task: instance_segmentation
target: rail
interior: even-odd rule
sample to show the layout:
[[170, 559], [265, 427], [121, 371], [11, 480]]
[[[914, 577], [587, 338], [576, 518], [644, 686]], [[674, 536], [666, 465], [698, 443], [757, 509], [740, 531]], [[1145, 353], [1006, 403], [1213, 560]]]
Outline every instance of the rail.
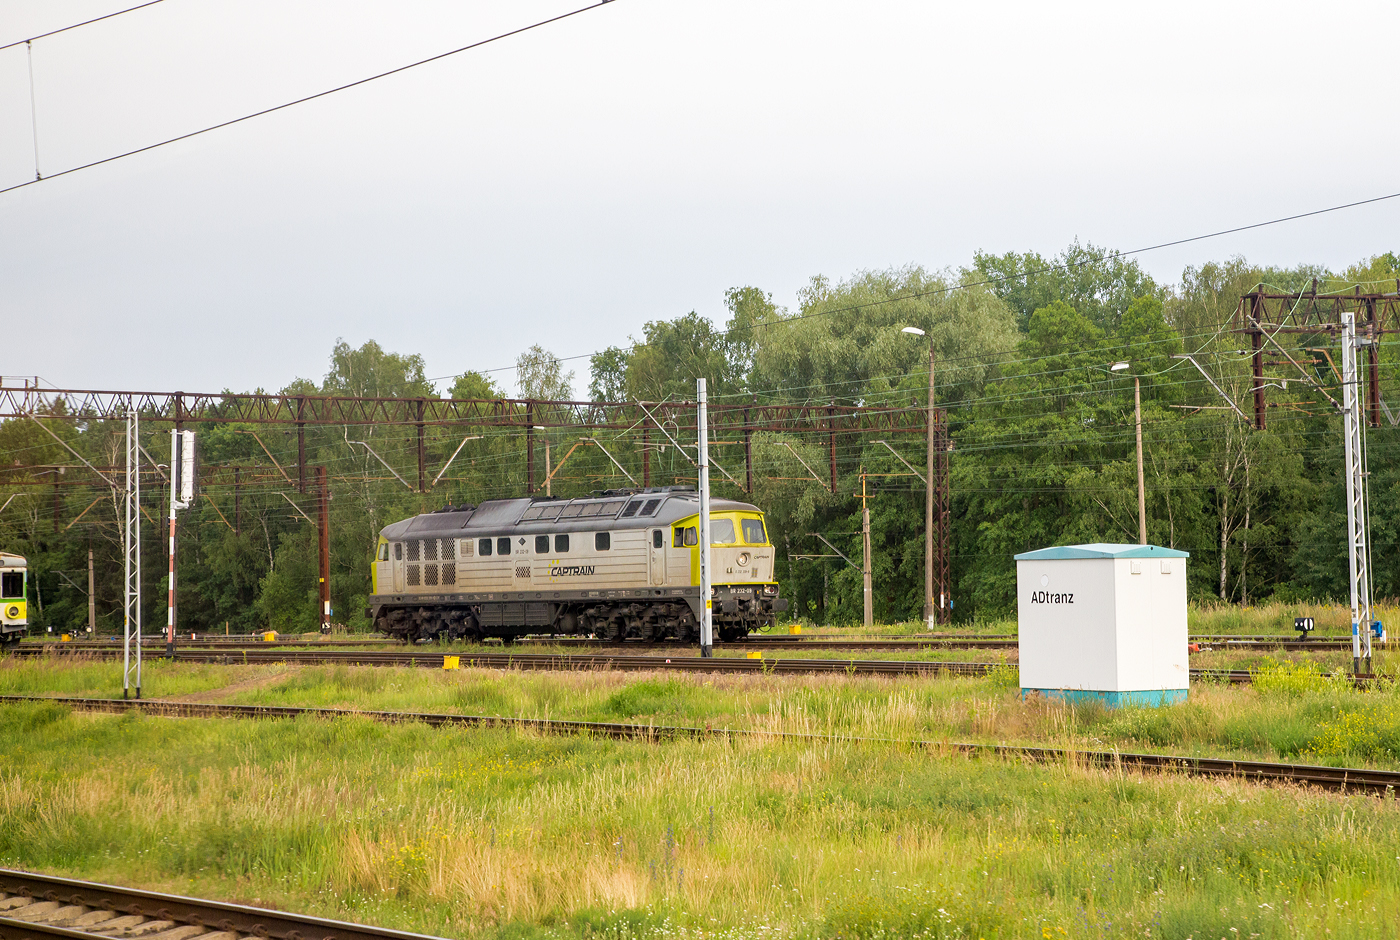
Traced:
[[100, 936], [150, 936], [170, 934], [183, 940], [237, 940], [241, 937], [263, 940], [423, 940], [423, 935], [240, 905], [159, 893], [0, 868], [0, 939], [23, 940], [58, 937], [86, 940]]
[[871, 737], [762, 730], [579, 721], [435, 713], [421, 713], [276, 706], [256, 706], [158, 701], [11, 695], [0, 695], [0, 703], [55, 703], [83, 710], [116, 713], [134, 711], [163, 717], [271, 719], [359, 717], [389, 723], [418, 722], [434, 727], [491, 727], [528, 729], [538, 733], [583, 734], [648, 741], [681, 738], [735, 738], [781, 740], [802, 743], [853, 743], [920, 748], [934, 752], [1030, 761], [1039, 763], [1077, 762], [1098, 768], [1148, 770], [1240, 779], [1261, 783], [1295, 783], [1335, 790], [1350, 790], [1392, 796], [1400, 786], [1400, 771], [1143, 753]]

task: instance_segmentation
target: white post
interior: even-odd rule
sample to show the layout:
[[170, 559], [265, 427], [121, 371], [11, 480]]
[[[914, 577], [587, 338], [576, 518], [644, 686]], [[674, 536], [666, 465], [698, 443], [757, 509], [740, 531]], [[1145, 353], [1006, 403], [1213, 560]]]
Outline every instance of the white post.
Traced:
[[1353, 633], [1354, 672], [1361, 673], [1363, 658], [1369, 662], [1371, 655], [1371, 611], [1368, 563], [1369, 555], [1364, 471], [1362, 466], [1364, 445], [1362, 439], [1363, 429], [1356, 363], [1357, 342], [1354, 311], [1343, 311], [1340, 316], [1343, 329], [1342, 374], [1346, 492], [1350, 602]]
[[700, 509], [699, 516], [700, 585], [703, 605], [703, 614], [700, 626], [701, 657], [713, 657], [713, 622], [711, 572], [709, 466], [707, 419], [707, 403], [706, 380], [700, 377], [697, 382], [698, 418], [698, 478]]
[[166, 653], [168, 658], [173, 658], [176, 614], [176, 511], [181, 489], [181, 478], [184, 468], [182, 458], [182, 433], [177, 430], [171, 430], [172, 454], [170, 465], [170, 490], [168, 552], [169, 560]]
[[[124, 618], [123, 697], [128, 698], [133, 670], [135, 674], [136, 697], [140, 699], [141, 679], [141, 635], [142, 623], [140, 545], [140, 486], [139, 417], [134, 410], [127, 414], [126, 445], [126, 474], [124, 500]], [[133, 635], [135, 640], [135, 660], [134, 671], [132, 664], [132, 647]]]

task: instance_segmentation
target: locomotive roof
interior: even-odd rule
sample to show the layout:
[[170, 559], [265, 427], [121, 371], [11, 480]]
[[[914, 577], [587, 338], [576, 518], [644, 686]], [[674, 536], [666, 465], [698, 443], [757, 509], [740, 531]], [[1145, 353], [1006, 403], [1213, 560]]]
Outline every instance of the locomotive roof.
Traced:
[[[541, 497], [488, 500], [474, 508], [426, 513], [388, 525], [381, 530], [381, 536], [388, 540], [416, 537], [466, 537], [511, 531], [532, 532], [564, 532], [663, 526], [699, 512], [699, 495], [693, 491], [641, 491], [575, 499]], [[724, 499], [711, 499], [711, 512], [742, 511], [759, 512], [752, 504]]]
[[6, 552], [0, 552], [0, 567], [27, 567], [26, 560], [23, 556]]

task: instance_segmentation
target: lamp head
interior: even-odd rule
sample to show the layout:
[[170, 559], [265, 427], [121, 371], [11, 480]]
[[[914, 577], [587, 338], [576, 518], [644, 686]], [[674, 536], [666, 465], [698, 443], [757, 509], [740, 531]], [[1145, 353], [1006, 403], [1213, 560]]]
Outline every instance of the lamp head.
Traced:
[[921, 336], [927, 335], [924, 330], [913, 326], [905, 326], [900, 332]]
[[1124, 371], [1130, 368], [1130, 363], [1126, 361], [1118, 361], [1110, 364], [1109, 367], [1109, 371], [1114, 372], [1119, 372]]

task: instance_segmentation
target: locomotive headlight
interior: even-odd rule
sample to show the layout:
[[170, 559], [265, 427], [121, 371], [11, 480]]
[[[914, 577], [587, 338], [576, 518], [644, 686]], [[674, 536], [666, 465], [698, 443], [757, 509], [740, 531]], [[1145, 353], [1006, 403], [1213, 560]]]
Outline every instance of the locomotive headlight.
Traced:
[[741, 552], [737, 557], [736, 562], [739, 567], [748, 567], [750, 560], [750, 555], [746, 552]]
[[779, 590], [778, 585], [774, 584], [768, 584], [763, 586], [763, 594], [770, 596], [777, 595]]

